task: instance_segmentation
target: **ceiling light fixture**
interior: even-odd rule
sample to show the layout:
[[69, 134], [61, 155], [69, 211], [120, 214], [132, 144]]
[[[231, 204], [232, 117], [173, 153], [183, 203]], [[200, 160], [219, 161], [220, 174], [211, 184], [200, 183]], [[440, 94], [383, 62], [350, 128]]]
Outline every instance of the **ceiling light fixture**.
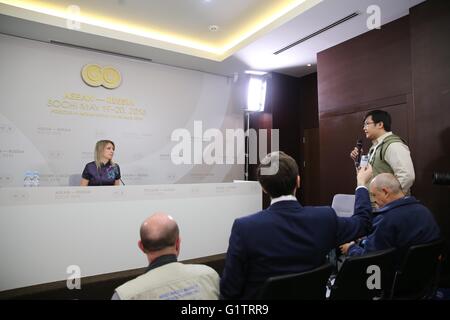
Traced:
[[245, 74], [256, 75], [262, 76], [263, 75], [267, 74], [267, 72], [263, 71], [250, 70], [246, 70], [245, 73]]
[[215, 25], [211, 25], [208, 27], [211, 32], [215, 32], [219, 30], [219, 26]]

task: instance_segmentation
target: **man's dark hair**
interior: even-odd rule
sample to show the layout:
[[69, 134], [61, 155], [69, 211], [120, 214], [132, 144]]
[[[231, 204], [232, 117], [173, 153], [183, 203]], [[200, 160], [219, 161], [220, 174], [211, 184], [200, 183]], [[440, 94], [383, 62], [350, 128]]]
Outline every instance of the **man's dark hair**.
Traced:
[[[298, 166], [295, 160], [284, 152], [281, 151], [277, 152], [273, 152], [267, 155], [261, 162], [257, 170], [257, 178], [261, 185], [271, 198], [276, 198], [285, 195], [291, 195], [296, 185], [297, 181], [297, 177], [299, 173]], [[261, 169], [270, 167], [273, 166], [278, 166], [278, 169], [276, 173], [271, 175], [267, 175], [261, 174]]]
[[173, 221], [175, 223], [171, 223], [165, 226], [163, 230], [159, 230], [153, 233], [148, 230], [141, 227], [140, 232], [141, 241], [144, 249], [148, 252], [157, 251], [169, 247], [174, 246], [179, 236], [179, 229], [177, 224]]
[[383, 122], [384, 127], [385, 131], [391, 131], [391, 117], [389, 113], [385, 111], [379, 110], [372, 110], [365, 115], [364, 120], [364, 121], [370, 116], [371, 116], [374, 123], [378, 123]]

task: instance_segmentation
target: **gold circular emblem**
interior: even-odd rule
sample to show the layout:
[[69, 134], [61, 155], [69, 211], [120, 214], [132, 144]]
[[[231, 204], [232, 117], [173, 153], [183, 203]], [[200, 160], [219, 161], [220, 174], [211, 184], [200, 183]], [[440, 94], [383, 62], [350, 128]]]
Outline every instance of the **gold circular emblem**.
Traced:
[[102, 85], [103, 81], [102, 68], [98, 65], [92, 64], [88, 64], [83, 67], [82, 72], [82, 78], [86, 84], [95, 87]]
[[120, 85], [121, 81], [121, 76], [119, 72], [115, 69], [112, 67], [103, 67], [103, 86], [110, 89], [116, 88]]
[[121, 76], [119, 72], [114, 68], [109, 66], [102, 68], [101, 66], [94, 64], [89, 64], [84, 66], [81, 73], [83, 81], [90, 86], [96, 87], [100, 86], [104, 86], [105, 88], [112, 89], [117, 88], [121, 83]]

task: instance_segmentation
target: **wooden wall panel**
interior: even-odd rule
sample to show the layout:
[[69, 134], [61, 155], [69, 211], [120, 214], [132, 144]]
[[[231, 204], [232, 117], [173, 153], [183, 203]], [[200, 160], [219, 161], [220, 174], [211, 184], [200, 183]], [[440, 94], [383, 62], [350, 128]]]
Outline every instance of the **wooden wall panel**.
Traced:
[[[362, 111], [353, 113], [330, 117], [321, 118], [320, 123], [320, 179], [321, 201], [322, 205], [331, 205], [332, 198], [336, 193], [353, 194], [356, 186], [354, 163], [349, 156], [350, 152], [356, 144], [357, 139], [363, 139], [363, 150], [366, 154], [371, 144], [365, 137], [362, 126], [363, 121], [366, 111]], [[408, 123], [405, 119], [405, 116], [408, 112], [408, 104], [400, 104], [400, 105], [378, 108], [390, 112], [392, 119], [392, 131], [408, 141]]]
[[407, 16], [383, 26], [380, 30], [373, 30], [322, 52], [318, 54], [319, 111], [320, 115], [338, 112], [354, 112], [355, 107], [360, 110], [367, 110], [364, 103], [382, 98], [400, 96], [411, 92], [411, 72], [409, 26], [409, 17]]
[[305, 76], [300, 79], [300, 121], [304, 129], [319, 128], [318, 103], [317, 72], [309, 75]]
[[[268, 89], [266, 99], [266, 104], [265, 113], [255, 113], [251, 115], [250, 127], [256, 129], [269, 129], [271, 128], [279, 130], [279, 145], [280, 149], [293, 157], [299, 166], [301, 177], [305, 174], [303, 170], [304, 154], [303, 136], [305, 128], [318, 128], [317, 74], [312, 74], [301, 78], [297, 78], [275, 73], [274, 72], [268, 82]], [[300, 201], [304, 204], [303, 188], [313, 191], [318, 195], [318, 183], [317, 174], [315, 179], [306, 179], [302, 189], [296, 194]], [[317, 160], [310, 166], [314, 166], [311, 171], [318, 172], [318, 155], [319, 149], [318, 142], [313, 146], [308, 146], [309, 156]], [[257, 164], [250, 166], [250, 176], [251, 180], [256, 180], [256, 172]], [[269, 202], [266, 197], [264, 200], [264, 207], [268, 206]]]
[[391, 113], [393, 120], [393, 131], [409, 141], [412, 126], [411, 79], [409, 17], [407, 16], [383, 26], [381, 30], [374, 30], [320, 53], [318, 57], [318, 88], [320, 140], [320, 202], [325, 205], [330, 204], [334, 193], [353, 193], [355, 184], [353, 164], [349, 158], [349, 153], [355, 144], [358, 138], [363, 138], [365, 150], [369, 148], [369, 142], [365, 139], [362, 129], [363, 116], [370, 110], [383, 109]]
[[[349, 193], [353, 192], [354, 180], [348, 177], [353, 169], [348, 160], [348, 154], [356, 139], [355, 132], [361, 132], [361, 118], [366, 111], [377, 108], [385, 109], [391, 113], [393, 118], [393, 131], [408, 139], [416, 174], [416, 180], [412, 189], [412, 194], [429, 207], [434, 214], [445, 237], [450, 240], [450, 186], [432, 186], [432, 175], [433, 171], [450, 172], [450, 42], [448, 38], [450, 34], [450, 2], [443, 0], [428, 0], [410, 9], [410, 15], [385, 25], [378, 31], [371, 31], [332, 48], [326, 50], [318, 55], [318, 81], [320, 136], [320, 175], [321, 203], [329, 204], [334, 193]], [[446, 267], [447, 277], [450, 281], [450, 261]]]
[[300, 122], [300, 83], [299, 78], [274, 73], [269, 84], [272, 88], [272, 96], [270, 97], [273, 122], [273, 129], [278, 129], [280, 137], [280, 150], [292, 156], [298, 163], [302, 163], [302, 157], [300, 154], [301, 139]]
[[299, 123], [301, 132], [302, 142], [300, 149], [300, 154], [303, 161], [299, 163], [301, 180], [300, 196], [300, 200], [303, 205], [315, 205], [319, 204], [320, 187], [318, 178], [320, 169], [319, 154], [319, 125], [318, 106], [317, 83], [317, 72], [301, 78], [300, 81], [300, 119]]
[[304, 164], [302, 167], [300, 194], [301, 194], [301, 203], [304, 205], [320, 205], [320, 185], [319, 181], [320, 173], [320, 159], [319, 148], [320, 144], [319, 135], [319, 128], [304, 129], [304, 142], [303, 146]]
[[442, 0], [429, 0], [412, 9], [410, 17], [411, 25], [412, 71], [415, 113], [414, 131], [417, 151], [415, 158], [417, 180], [415, 192], [421, 200], [432, 209], [438, 221], [445, 236], [450, 240], [450, 187], [432, 185], [432, 171], [450, 172], [450, 43], [449, 39], [450, 33], [450, 2]]

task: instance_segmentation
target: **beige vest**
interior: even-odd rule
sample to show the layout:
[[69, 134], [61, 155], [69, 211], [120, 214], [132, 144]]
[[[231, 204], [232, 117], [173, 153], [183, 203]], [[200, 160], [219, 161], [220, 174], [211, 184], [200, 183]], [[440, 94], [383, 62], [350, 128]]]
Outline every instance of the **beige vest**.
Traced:
[[[375, 146], [372, 146], [369, 151], [369, 155], [374, 152], [374, 154], [371, 158], [370, 165], [371, 163], [373, 171], [372, 178], [382, 173], [389, 173], [394, 174], [394, 172], [389, 164], [385, 160], [385, 156], [387, 148], [394, 142], [400, 142], [406, 145], [405, 141], [395, 134], [391, 134], [384, 138], [382, 142], [378, 145], [375, 150]], [[371, 205], [372, 203], [372, 208], [376, 208], [375, 201], [370, 193]], [[369, 181], [366, 186], [369, 190], [370, 181]]]
[[178, 262], [174, 262], [154, 269], [122, 285], [115, 290], [121, 300], [214, 300], [218, 299], [219, 293], [219, 276], [215, 270], [205, 265], [183, 264]]
[[[391, 167], [385, 160], [385, 156], [387, 148], [394, 142], [400, 142], [406, 144], [399, 136], [393, 134], [384, 138], [382, 142], [377, 146], [375, 153], [371, 158], [370, 162], [372, 166], [373, 170], [373, 177], [381, 173], [389, 173], [393, 174], [394, 173]], [[372, 146], [369, 151], [369, 155], [374, 150], [374, 146]]]

